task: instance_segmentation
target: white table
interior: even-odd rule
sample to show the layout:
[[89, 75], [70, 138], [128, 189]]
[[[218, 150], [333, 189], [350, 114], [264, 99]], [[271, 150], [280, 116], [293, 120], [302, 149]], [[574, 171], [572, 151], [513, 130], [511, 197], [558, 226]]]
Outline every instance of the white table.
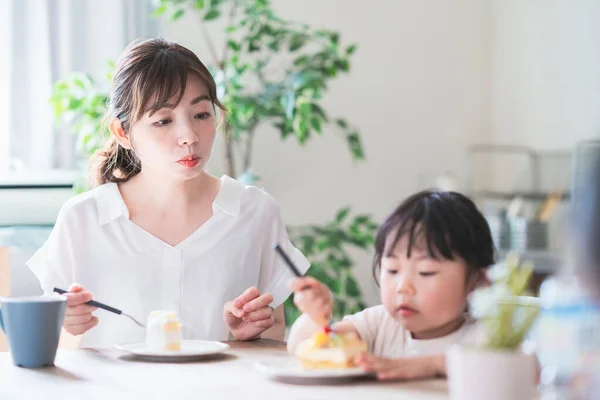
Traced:
[[113, 349], [97, 349], [59, 350], [54, 368], [26, 369], [14, 366], [9, 353], [0, 353], [0, 399], [85, 399], [167, 399], [171, 400], [188, 399], [260, 399], [271, 400], [314, 399], [415, 399], [448, 399], [446, 380], [436, 380], [412, 382], [378, 382], [372, 379], [367, 379], [318, 385], [302, 385], [278, 382], [268, 378], [252, 366], [255, 361], [272, 361], [282, 357], [288, 357], [284, 343], [267, 340], [259, 340], [252, 342], [227, 342], [232, 348], [222, 357], [193, 362], [173, 364], [146, 362], [137, 360]]

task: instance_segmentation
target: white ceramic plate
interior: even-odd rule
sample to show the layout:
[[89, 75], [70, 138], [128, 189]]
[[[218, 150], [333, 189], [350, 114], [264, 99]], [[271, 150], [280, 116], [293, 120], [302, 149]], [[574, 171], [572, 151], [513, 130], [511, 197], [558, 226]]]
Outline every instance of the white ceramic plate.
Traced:
[[190, 360], [219, 354], [227, 350], [230, 346], [221, 342], [197, 340], [183, 340], [181, 343], [181, 349], [177, 351], [156, 350], [148, 348], [147, 344], [143, 342], [137, 343], [131, 343], [115, 345], [115, 348], [136, 357], [146, 359], [160, 361], [169, 361], [173, 362]]
[[261, 372], [275, 379], [286, 380], [304, 381], [335, 380], [340, 380], [364, 377], [371, 374], [359, 368], [331, 369], [305, 369], [301, 368], [298, 361], [291, 357], [287, 359], [265, 362], [258, 362], [254, 364], [255, 368]]

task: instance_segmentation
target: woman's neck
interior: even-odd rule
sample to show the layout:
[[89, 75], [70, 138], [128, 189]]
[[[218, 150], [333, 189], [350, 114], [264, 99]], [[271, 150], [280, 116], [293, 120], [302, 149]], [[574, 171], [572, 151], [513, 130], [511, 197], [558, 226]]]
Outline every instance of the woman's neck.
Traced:
[[129, 181], [121, 185], [121, 191], [128, 206], [132, 203], [132, 205], [141, 205], [145, 207], [149, 207], [159, 213], [165, 211], [176, 210], [185, 211], [195, 207], [213, 193], [214, 184], [217, 179], [203, 172], [195, 178], [183, 181], [176, 181], [161, 179], [158, 177], [141, 172], [129, 180]]

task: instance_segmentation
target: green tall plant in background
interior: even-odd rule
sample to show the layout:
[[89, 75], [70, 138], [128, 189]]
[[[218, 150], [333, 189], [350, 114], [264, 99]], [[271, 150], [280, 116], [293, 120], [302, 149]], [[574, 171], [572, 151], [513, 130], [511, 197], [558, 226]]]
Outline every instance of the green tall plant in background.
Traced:
[[[166, 16], [173, 22], [190, 12], [199, 17], [202, 35], [211, 56], [209, 67], [217, 83], [219, 97], [228, 110], [225, 150], [226, 173], [247, 183], [255, 183], [258, 178], [252, 172], [253, 143], [256, 136], [267, 125], [274, 127], [283, 141], [293, 136], [299, 144], [304, 145], [315, 134], [322, 135], [327, 125], [342, 137], [354, 161], [364, 160], [364, 154], [358, 130], [343, 118], [330, 116], [322, 106], [322, 100], [331, 80], [350, 70], [350, 58], [357, 48], [354, 44], [342, 45], [339, 33], [329, 30], [314, 29], [307, 25], [286, 21], [277, 16], [267, 0], [156, 0], [153, 17]], [[375, 224], [367, 214], [349, 218], [350, 209], [339, 210], [335, 219], [327, 225], [290, 228], [292, 240], [312, 262], [310, 274], [325, 282], [333, 291], [336, 303], [336, 317], [363, 308], [361, 293], [351, 273], [353, 263], [347, 252], [348, 246], [356, 246], [366, 250], [372, 247]], [[82, 73], [76, 73], [56, 83], [51, 101], [57, 120], [69, 122], [78, 136], [77, 149], [86, 158], [101, 146], [107, 133], [100, 121], [106, 110], [107, 93], [101, 90], [91, 77]], [[225, 19], [226, 23], [223, 33], [224, 43], [217, 48], [207, 29], [208, 22]], [[294, 321], [297, 312], [289, 300], [286, 309], [288, 324]]]

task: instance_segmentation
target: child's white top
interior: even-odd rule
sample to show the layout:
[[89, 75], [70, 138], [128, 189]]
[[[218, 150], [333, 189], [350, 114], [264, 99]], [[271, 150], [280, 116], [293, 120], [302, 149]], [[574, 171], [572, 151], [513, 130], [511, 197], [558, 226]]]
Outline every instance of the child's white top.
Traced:
[[[291, 294], [286, 282], [294, 276], [271, 247], [277, 241], [287, 252], [303, 274], [309, 267], [309, 262], [290, 242], [276, 202], [270, 195], [258, 188], [244, 185], [228, 177], [223, 177], [221, 187], [213, 205], [213, 216], [182, 242], [174, 247], [160, 240], [129, 220], [128, 211], [116, 183], [108, 183], [72, 198], [62, 208], [50, 237], [27, 263], [38, 278], [44, 291], [49, 293], [56, 287], [67, 289], [70, 284], [77, 282], [94, 294], [94, 299], [119, 309], [143, 322], [152, 310], [172, 310], [177, 312], [183, 324], [183, 339], [228, 340], [229, 334], [222, 317], [224, 304], [240, 295], [249, 287], [255, 286], [263, 293], [273, 293], [273, 308], [279, 306]], [[144, 341], [145, 331], [127, 318], [100, 309], [94, 313], [99, 319], [99, 324], [84, 334], [81, 343], [82, 347], [108, 347], [118, 343]]]
[[406, 329], [388, 313], [383, 305], [371, 307], [353, 315], [344, 317], [344, 321], [350, 321], [358, 331], [362, 339], [367, 345], [368, 351], [376, 356], [396, 358], [445, 352], [450, 345], [457, 344], [477, 344], [478, 328], [476, 320], [468, 318], [460, 328], [447, 336], [433, 339], [421, 340], [414, 339]]

